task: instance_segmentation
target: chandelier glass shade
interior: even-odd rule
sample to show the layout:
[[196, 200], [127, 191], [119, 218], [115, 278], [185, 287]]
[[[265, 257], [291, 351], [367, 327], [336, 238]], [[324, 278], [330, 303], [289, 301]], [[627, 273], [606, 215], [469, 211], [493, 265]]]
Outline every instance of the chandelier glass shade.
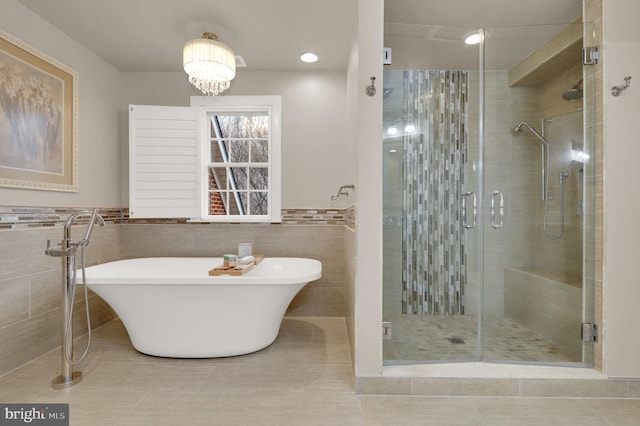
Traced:
[[189, 75], [189, 81], [204, 94], [209, 95], [218, 95], [230, 86], [230, 82], [235, 76], [236, 71], [235, 54], [231, 48], [224, 44], [218, 41], [217, 36], [211, 33], [205, 32], [201, 38], [187, 41], [184, 46], [183, 53], [183, 64], [185, 72]]

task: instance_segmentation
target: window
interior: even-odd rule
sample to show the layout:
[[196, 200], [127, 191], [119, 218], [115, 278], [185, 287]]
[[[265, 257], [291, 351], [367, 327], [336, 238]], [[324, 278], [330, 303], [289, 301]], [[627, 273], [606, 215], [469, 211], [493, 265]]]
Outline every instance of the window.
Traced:
[[213, 112], [208, 117], [210, 122], [209, 155], [209, 173], [208, 180], [209, 202], [208, 215], [267, 215], [269, 210], [268, 192], [269, 188], [269, 118], [266, 113], [250, 112], [221, 115]]
[[[280, 96], [240, 97], [223, 96], [219, 97], [191, 97], [191, 108], [130, 106], [130, 181], [130, 217], [177, 217], [186, 215], [192, 219], [221, 222], [277, 222], [281, 220], [280, 135]], [[197, 187], [193, 196], [181, 190]], [[189, 161], [193, 162], [195, 169], [189, 168]], [[193, 155], [192, 146], [198, 147]], [[187, 133], [195, 139], [190, 141]]]

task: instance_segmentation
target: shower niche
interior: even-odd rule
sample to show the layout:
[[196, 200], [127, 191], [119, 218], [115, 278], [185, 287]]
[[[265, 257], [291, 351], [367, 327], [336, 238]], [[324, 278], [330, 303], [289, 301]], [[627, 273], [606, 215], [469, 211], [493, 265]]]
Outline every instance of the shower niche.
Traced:
[[[383, 292], [383, 320], [393, 324], [392, 338], [383, 340], [383, 355], [385, 364], [466, 361], [586, 365], [593, 363], [593, 343], [580, 340], [581, 323], [593, 321], [593, 214], [594, 180], [591, 126], [593, 69], [582, 64], [583, 34], [590, 34], [589, 24], [576, 23], [553, 26], [492, 28], [482, 30], [484, 41], [478, 46], [453, 47], [453, 42], [436, 36], [424, 42], [429, 54], [421, 61], [394, 53], [396, 64], [384, 70], [383, 186], [384, 233]], [[403, 35], [388, 35], [385, 44], [403, 43]], [[448, 29], [447, 35], [464, 29]]]

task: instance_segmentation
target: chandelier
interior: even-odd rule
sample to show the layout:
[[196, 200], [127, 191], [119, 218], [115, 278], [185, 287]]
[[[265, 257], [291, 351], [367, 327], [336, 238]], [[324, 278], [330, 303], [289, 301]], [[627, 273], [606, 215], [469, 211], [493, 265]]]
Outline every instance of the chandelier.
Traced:
[[205, 95], [218, 95], [230, 86], [230, 82], [235, 76], [235, 55], [232, 49], [226, 45], [218, 41], [217, 37], [214, 33], [204, 32], [202, 38], [187, 41], [184, 46], [183, 53], [183, 64], [185, 72], [189, 75], [189, 81]]

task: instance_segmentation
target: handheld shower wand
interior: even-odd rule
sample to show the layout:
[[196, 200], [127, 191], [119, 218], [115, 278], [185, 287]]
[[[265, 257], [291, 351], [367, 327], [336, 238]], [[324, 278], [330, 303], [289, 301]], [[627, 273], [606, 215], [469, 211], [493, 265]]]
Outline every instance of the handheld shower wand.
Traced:
[[88, 246], [93, 227], [97, 220], [100, 226], [104, 226], [104, 221], [102, 217], [98, 214], [98, 210], [99, 209], [95, 208], [92, 213], [90, 219], [84, 238], [81, 242], [84, 246]]
[[544, 207], [543, 230], [546, 237], [553, 240], [560, 238], [562, 236], [564, 227], [564, 183], [568, 176], [568, 173], [564, 172], [560, 172], [561, 202], [561, 211], [562, 221], [560, 230], [558, 234], [552, 236], [548, 234], [547, 225], [547, 216], [550, 198], [549, 193], [549, 168], [550, 146], [548, 141], [530, 125], [525, 122], [521, 122], [513, 128], [513, 132], [517, 136], [522, 133], [522, 132], [525, 127], [535, 136], [539, 139], [542, 144], [542, 167], [541, 171], [542, 177], [542, 200], [545, 202]]

